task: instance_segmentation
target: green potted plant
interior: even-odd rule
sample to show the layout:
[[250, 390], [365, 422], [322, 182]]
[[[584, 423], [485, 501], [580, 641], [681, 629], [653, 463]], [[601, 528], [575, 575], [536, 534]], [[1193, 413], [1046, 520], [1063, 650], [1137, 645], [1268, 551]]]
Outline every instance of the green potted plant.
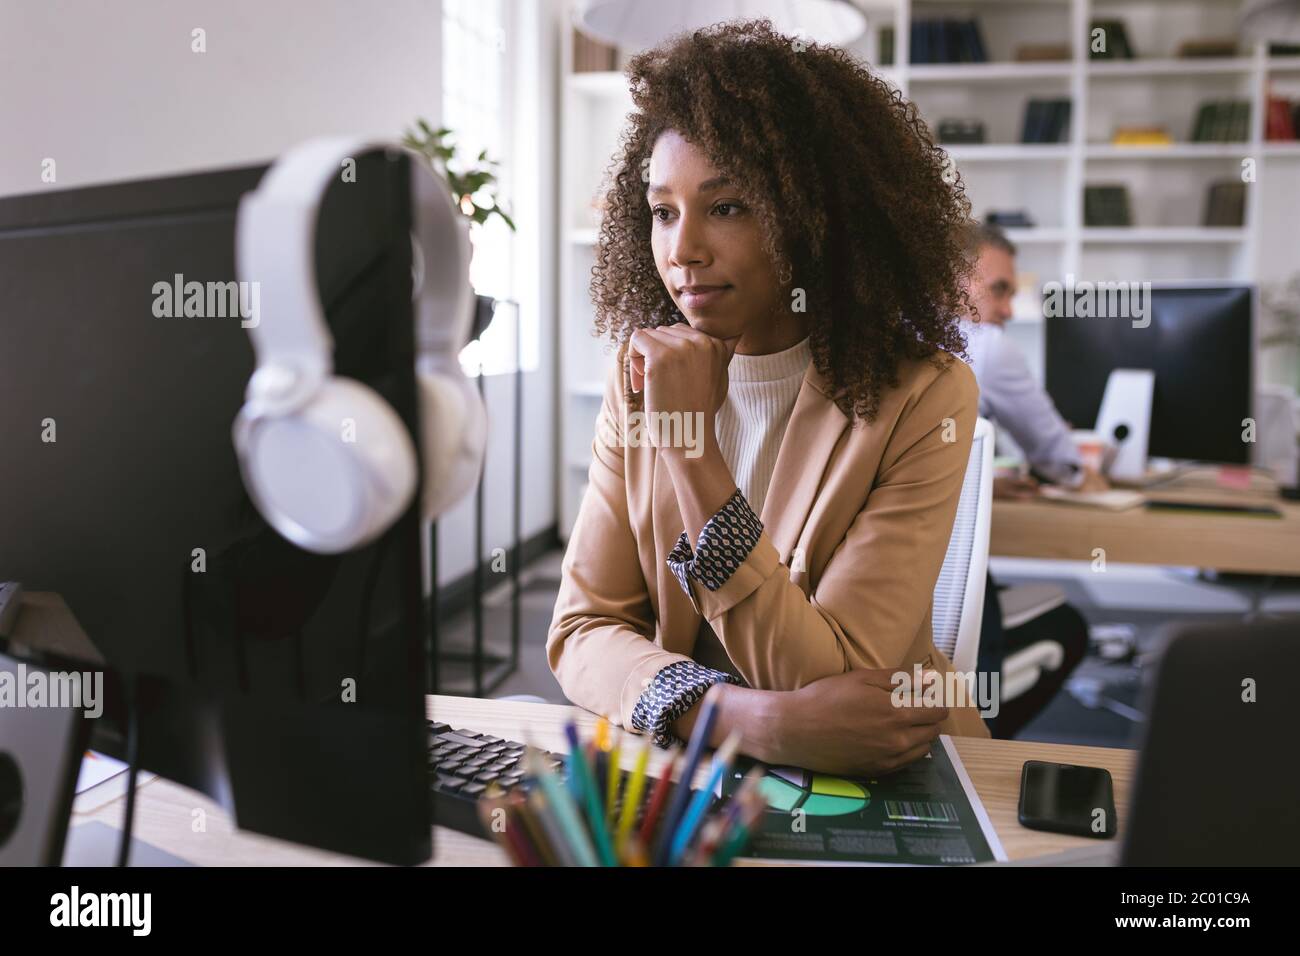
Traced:
[[457, 160], [453, 131], [444, 126], [435, 130], [422, 118], [418, 118], [415, 127], [404, 134], [403, 144], [423, 156], [433, 169], [447, 181], [462, 213], [473, 222], [482, 225], [492, 215], [499, 215], [512, 231], [516, 230], [513, 219], [499, 204], [496, 192], [497, 177], [492, 167], [499, 166], [499, 161], [487, 159], [487, 150], [481, 151], [473, 164], [466, 164]]

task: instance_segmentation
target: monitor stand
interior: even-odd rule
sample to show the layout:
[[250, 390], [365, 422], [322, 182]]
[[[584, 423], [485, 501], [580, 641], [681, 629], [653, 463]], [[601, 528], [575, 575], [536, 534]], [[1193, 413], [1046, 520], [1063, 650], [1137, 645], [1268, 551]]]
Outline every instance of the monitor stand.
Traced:
[[1114, 445], [1115, 450], [1108, 468], [1109, 478], [1127, 481], [1139, 481], [1146, 475], [1154, 383], [1154, 371], [1146, 369], [1116, 369], [1110, 372], [1099, 411], [1095, 430], [1098, 435]]

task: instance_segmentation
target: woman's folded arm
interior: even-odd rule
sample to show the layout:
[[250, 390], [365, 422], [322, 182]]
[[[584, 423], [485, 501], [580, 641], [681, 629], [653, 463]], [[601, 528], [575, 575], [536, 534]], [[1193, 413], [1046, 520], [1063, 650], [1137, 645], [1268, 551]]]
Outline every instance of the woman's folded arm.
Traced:
[[704, 572], [687, 578], [691, 592], [734, 663], [753, 687], [790, 691], [823, 677], [859, 667], [893, 667], [901, 664], [931, 606], [934, 586], [945, 555], [968, 460], [976, 413], [977, 391], [965, 365], [956, 362], [935, 379], [900, 418], [882, 458], [881, 470], [867, 500], [822, 572], [812, 596], [794, 583], [765, 531], [744, 558], [715, 590]]

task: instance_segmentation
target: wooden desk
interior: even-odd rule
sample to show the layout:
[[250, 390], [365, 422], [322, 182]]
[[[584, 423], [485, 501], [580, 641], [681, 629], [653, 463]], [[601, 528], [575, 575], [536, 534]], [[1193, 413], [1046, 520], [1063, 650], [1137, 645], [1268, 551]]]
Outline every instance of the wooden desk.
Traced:
[[[1094, 549], [1104, 549], [1106, 562], [1198, 567], [1223, 571], [1280, 575], [1300, 575], [1300, 504], [1272, 496], [1220, 494], [1208, 499], [1267, 504], [1282, 512], [1282, 518], [1190, 512], [1156, 511], [1140, 508], [1116, 512], [1050, 501], [996, 501], [993, 506], [990, 549], [991, 555], [1086, 561], [1094, 560]], [[1161, 490], [1148, 493], [1148, 500], [1206, 500], [1206, 493], [1188, 490]]]
[[[186, 860], [206, 866], [240, 865], [356, 865], [362, 861], [235, 830], [224, 812], [204, 796], [157, 777], [137, 790], [135, 836]], [[1134, 751], [963, 738], [954, 738], [958, 751], [1010, 859], [1020, 859], [1095, 844], [1092, 840], [1025, 829], [1017, 821], [1020, 772], [1024, 760], [1036, 759], [1106, 767], [1112, 774], [1122, 830], [1132, 774]], [[566, 750], [562, 725], [573, 714], [588, 735], [596, 720], [591, 714], [569, 707], [443, 696], [429, 697], [429, 715], [458, 727], [532, 743], [547, 749]], [[441, 827], [435, 829], [435, 865], [505, 865], [508, 861], [495, 844]], [[74, 814], [73, 825], [96, 819], [118, 829], [124, 805], [123, 797], [88, 813]], [[194, 810], [202, 809], [206, 817], [206, 832], [193, 833]], [[650, 768], [655, 771], [665, 763], [665, 752], [655, 750]], [[633, 754], [624, 753], [624, 766], [631, 770]], [[704, 786], [703, 767], [696, 786]]]

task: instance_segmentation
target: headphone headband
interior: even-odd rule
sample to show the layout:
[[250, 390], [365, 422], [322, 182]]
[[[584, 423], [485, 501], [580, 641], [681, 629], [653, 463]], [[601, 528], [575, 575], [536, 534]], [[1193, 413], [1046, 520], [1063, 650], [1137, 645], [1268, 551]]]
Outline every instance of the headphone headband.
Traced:
[[[279, 411], [299, 406], [332, 372], [333, 343], [320, 305], [314, 259], [314, 243], [321, 205], [329, 188], [343, 172], [345, 162], [371, 152], [410, 154], [411, 197], [415, 212], [413, 253], [422, 279], [416, 291], [416, 346], [424, 364], [445, 367], [456, 360], [469, 332], [472, 289], [467, 281], [472, 245], [445, 182], [425, 166], [423, 158], [411, 150], [386, 142], [339, 137], [311, 140], [290, 151], [274, 163], [256, 189], [241, 199], [237, 227], [237, 268], [241, 278], [259, 282], [258, 312], [248, 326], [262, 379], [251, 387], [250, 399]], [[254, 275], [260, 264], [275, 263], [276, 267], [261, 275]], [[261, 322], [262, 314], [274, 317], [274, 322]]]
[[[232, 433], [246, 486], [259, 511], [280, 533], [306, 549], [335, 554], [375, 539], [406, 509], [415, 491], [418, 470], [416, 451], [400, 418], [377, 393], [357, 381], [333, 376], [333, 343], [321, 304], [315, 264], [315, 242], [322, 201], [349, 161], [379, 150], [392, 158], [408, 152], [414, 227], [416, 375], [420, 393], [420, 442], [425, 458], [424, 512], [432, 518], [460, 498], [481, 472], [487, 420], [479, 397], [458, 364], [470, 327], [469, 230], [445, 183], [417, 154], [394, 144], [349, 138], [325, 138], [301, 144], [276, 161], [255, 190], [241, 199], [236, 230], [236, 260], [239, 279], [259, 284], [258, 313], [247, 327], [258, 360]], [[339, 422], [348, 422], [356, 437], [340, 439]]]

